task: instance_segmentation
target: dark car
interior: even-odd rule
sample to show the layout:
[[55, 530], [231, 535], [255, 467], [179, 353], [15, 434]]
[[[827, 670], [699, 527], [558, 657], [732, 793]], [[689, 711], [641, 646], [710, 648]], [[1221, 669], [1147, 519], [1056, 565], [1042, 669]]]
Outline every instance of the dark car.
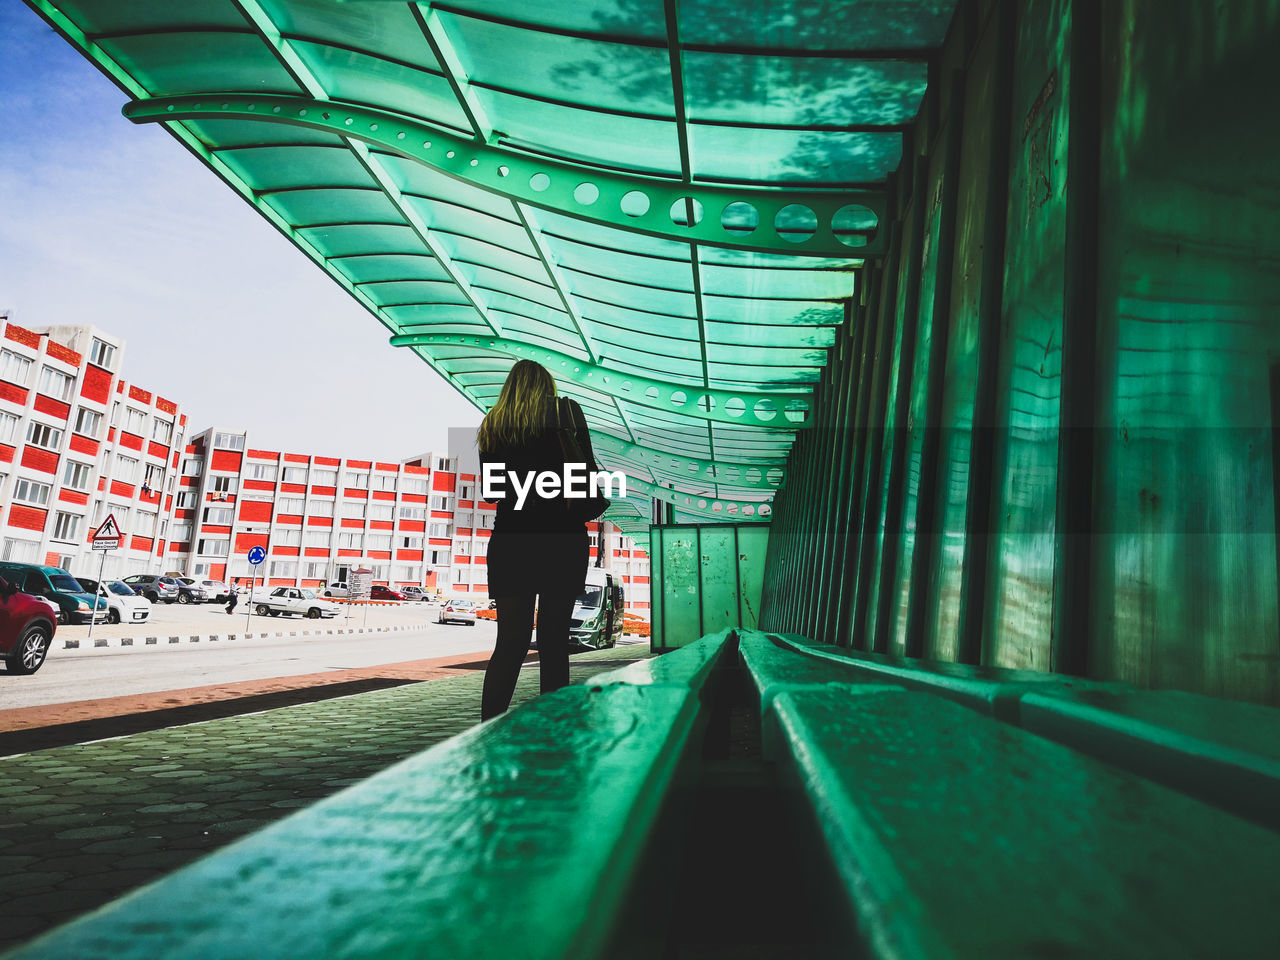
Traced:
[[136, 593], [143, 595], [154, 604], [159, 602], [172, 603], [179, 600], [181, 588], [186, 586], [175, 578], [157, 575], [138, 574], [123, 578], [123, 582], [129, 586]]
[[379, 600], [393, 600], [402, 601], [406, 599], [404, 594], [385, 586], [374, 584], [370, 590], [370, 599]]
[[33, 674], [43, 665], [56, 630], [55, 616], [48, 603], [19, 591], [16, 582], [0, 579], [0, 655], [5, 661], [8, 672], [12, 674]]
[[0, 563], [0, 577], [12, 582], [16, 588], [29, 595], [42, 598], [58, 607], [58, 622], [65, 624], [89, 623], [90, 619], [106, 620], [108, 610], [106, 601], [87, 591], [66, 571], [56, 567], [7, 561]]

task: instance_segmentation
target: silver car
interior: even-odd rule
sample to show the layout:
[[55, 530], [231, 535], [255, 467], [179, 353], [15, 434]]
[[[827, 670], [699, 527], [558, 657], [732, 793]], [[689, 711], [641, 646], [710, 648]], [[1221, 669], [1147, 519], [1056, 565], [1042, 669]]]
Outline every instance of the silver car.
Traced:
[[441, 606], [438, 617], [438, 623], [459, 622], [474, 626], [476, 622], [476, 604], [468, 600], [449, 600]]

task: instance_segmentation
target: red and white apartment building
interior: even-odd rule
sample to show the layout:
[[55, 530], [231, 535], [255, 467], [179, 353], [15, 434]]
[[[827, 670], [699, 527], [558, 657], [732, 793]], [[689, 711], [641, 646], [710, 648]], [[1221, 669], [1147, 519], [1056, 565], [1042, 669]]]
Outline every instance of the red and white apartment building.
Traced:
[[[485, 559], [494, 516], [494, 506], [477, 500], [477, 476], [459, 471], [455, 457], [426, 454], [395, 463], [265, 450], [251, 447], [247, 431], [214, 426], [191, 436], [179, 406], [120, 378], [125, 343], [89, 326], [27, 329], [0, 318], [0, 558], [59, 566], [78, 576], [97, 577], [103, 555], [90, 550], [91, 533], [111, 514], [124, 534], [121, 549], [106, 553], [104, 575], [109, 578], [139, 573], [163, 573], [228, 580], [255, 576], [270, 583], [317, 587], [359, 568], [371, 569], [373, 582], [396, 586], [416, 584], [447, 594], [487, 595]], [[604, 523], [603, 563], [623, 578], [630, 608], [649, 608], [649, 559], [631, 540]], [[268, 557], [255, 571], [247, 562], [247, 552], [262, 545]], [[601, 524], [591, 525], [592, 561], [600, 548]]]

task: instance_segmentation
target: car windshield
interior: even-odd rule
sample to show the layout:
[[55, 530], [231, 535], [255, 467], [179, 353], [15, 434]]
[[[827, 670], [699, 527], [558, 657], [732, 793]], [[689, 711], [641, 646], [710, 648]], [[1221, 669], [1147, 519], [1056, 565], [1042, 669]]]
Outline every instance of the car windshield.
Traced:
[[127, 585], [119, 581], [113, 581], [107, 586], [111, 592], [121, 596], [131, 596], [135, 595], [133, 590]]
[[163, 577], [165, 578], [160, 578], [160, 582], [167, 585], [172, 586], [180, 586], [184, 585], [179, 581], [175, 579], [171, 578]]
[[579, 596], [576, 602], [578, 606], [586, 608], [594, 608], [600, 606], [602, 597], [602, 588], [598, 586], [587, 586], [583, 593]]
[[453, 601], [452, 606], [459, 608], [470, 608], [474, 605], [471, 601], [461, 600], [459, 601]]
[[67, 574], [55, 575], [50, 576], [50, 582], [55, 590], [77, 593], [86, 592], [84, 588], [73, 578]]
[[303, 598], [309, 600], [317, 599], [317, 595], [312, 591], [308, 589], [301, 589], [300, 592]]

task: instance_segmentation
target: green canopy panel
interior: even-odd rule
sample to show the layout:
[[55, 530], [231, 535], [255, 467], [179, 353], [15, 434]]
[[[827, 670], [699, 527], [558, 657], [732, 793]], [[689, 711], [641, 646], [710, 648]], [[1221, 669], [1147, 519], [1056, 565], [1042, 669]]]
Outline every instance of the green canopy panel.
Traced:
[[620, 528], [644, 539], [655, 497], [689, 520], [767, 521], [791, 443], [815, 418], [811, 400], [863, 263], [882, 254], [891, 213], [887, 178], [898, 166], [936, 54], [953, 14], [954, 0], [855, 0], [817, 5], [794, 0], [578, 0], [550, 5], [481, 0], [438, 3], [379, 0], [26, 1], [125, 91], [124, 113], [138, 123], [160, 123], [378, 318], [394, 345], [412, 350], [483, 411], [492, 405], [513, 362], [524, 357], [541, 361], [588, 415], [601, 463], [634, 479], [628, 497], [610, 509]]

